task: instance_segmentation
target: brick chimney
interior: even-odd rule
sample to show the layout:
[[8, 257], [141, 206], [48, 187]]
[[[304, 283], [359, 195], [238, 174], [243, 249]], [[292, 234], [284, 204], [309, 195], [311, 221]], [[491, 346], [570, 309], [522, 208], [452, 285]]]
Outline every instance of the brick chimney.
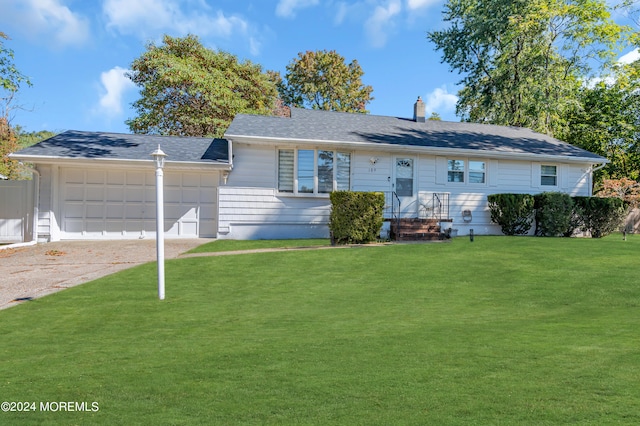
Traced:
[[422, 100], [419, 96], [414, 106], [414, 121], [419, 122], [424, 122], [426, 121], [425, 116], [425, 105]]

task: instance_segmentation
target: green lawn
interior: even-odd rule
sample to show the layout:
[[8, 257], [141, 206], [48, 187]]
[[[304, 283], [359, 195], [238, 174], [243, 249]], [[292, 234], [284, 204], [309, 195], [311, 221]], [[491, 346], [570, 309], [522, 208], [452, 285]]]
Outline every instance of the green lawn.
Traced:
[[97, 412], [37, 412], [0, 413], [0, 424], [70, 424], [147, 425], [152, 424], [451, 425], [640, 424], [640, 236], [632, 236], [626, 241], [617, 234], [600, 240], [514, 237], [460, 237], [447, 244], [389, 245], [331, 250], [293, 251], [170, 260], [166, 265], [166, 301], [157, 301], [155, 264], [148, 264], [0, 312], [0, 401], [63, 401], [99, 403]]

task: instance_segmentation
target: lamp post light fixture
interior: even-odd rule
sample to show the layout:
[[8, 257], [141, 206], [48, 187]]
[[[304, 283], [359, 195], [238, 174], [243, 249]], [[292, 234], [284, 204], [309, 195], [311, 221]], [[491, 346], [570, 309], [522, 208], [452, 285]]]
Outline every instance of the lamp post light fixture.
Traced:
[[160, 300], [164, 300], [165, 296], [164, 275], [164, 208], [163, 185], [163, 168], [167, 155], [161, 149], [159, 144], [157, 150], [151, 153], [156, 165], [156, 235], [157, 257], [158, 287], [158, 296]]

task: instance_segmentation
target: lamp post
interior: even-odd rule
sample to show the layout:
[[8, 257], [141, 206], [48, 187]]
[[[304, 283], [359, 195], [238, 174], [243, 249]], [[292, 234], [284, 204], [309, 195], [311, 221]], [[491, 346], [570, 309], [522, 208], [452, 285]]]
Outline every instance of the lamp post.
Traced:
[[156, 165], [156, 235], [157, 257], [158, 285], [158, 296], [160, 300], [164, 300], [165, 296], [164, 279], [164, 215], [163, 182], [163, 169], [166, 155], [161, 149], [159, 144], [157, 150], [151, 153]]

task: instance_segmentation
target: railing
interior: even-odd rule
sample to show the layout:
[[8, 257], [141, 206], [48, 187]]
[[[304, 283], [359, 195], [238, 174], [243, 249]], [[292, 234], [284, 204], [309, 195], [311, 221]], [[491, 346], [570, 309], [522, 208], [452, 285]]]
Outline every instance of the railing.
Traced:
[[437, 219], [441, 221], [448, 220], [450, 219], [449, 214], [449, 193], [442, 193], [420, 192], [418, 196], [419, 208], [419, 217], [422, 217], [432, 219]]
[[[394, 190], [391, 195], [392, 196], [391, 205], [391, 217], [392, 221], [395, 220], [396, 224], [396, 232], [398, 231], [400, 223], [401, 211], [401, 203], [399, 198], [396, 192]], [[397, 212], [395, 208], [395, 207], [397, 201]], [[392, 236], [391, 233], [391, 228], [390, 231], [390, 237]], [[397, 240], [397, 234], [395, 237], [396, 237]]]

